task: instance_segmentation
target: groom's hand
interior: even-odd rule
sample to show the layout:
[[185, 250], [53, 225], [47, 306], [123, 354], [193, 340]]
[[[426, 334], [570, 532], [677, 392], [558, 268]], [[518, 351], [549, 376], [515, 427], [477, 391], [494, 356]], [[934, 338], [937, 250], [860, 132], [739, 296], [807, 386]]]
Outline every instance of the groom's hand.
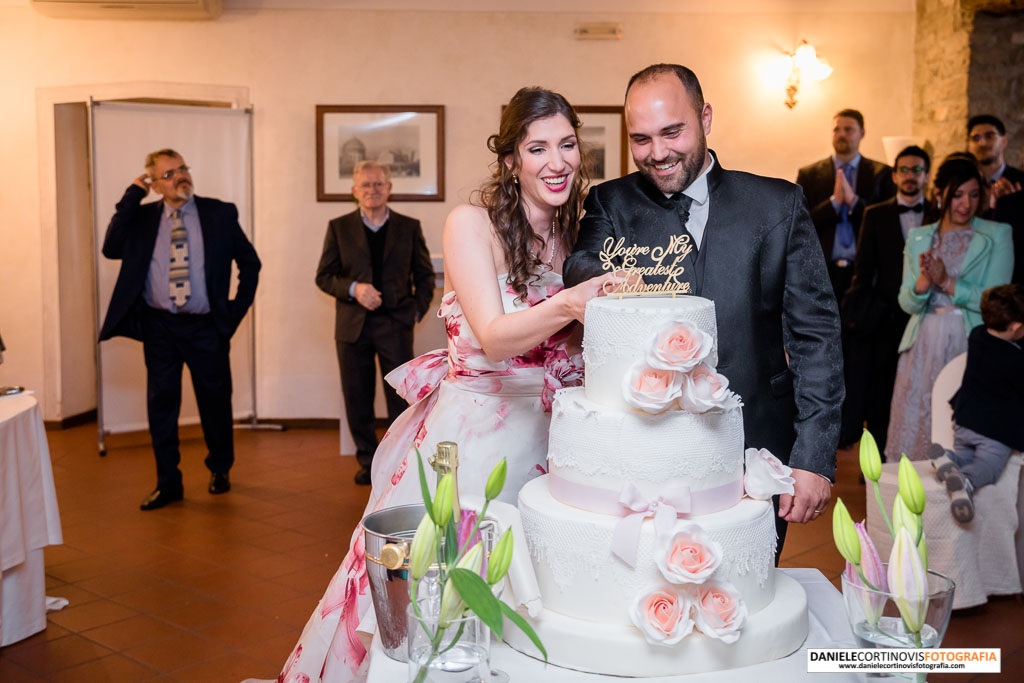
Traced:
[[831, 484], [827, 479], [813, 472], [794, 468], [792, 474], [794, 481], [794, 495], [784, 494], [780, 495], [779, 517], [791, 523], [804, 523], [814, 520], [826, 510], [831, 496]]

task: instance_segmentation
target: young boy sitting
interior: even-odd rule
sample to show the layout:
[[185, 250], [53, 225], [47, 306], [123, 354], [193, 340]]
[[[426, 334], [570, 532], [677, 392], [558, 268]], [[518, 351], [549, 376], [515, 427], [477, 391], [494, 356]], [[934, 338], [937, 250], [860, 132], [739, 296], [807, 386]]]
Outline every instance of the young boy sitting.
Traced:
[[953, 407], [954, 429], [954, 451], [944, 450], [940, 444], [932, 444], [929, 454], [939, 480], [944, 482], [951, 499], [951, 514], [960, 523], [970, 522], [974, 516], [973, 494], [981, 487], [992, 484], [997, 480], [1013, 450], [1024, 450], [1024, 354], [1020, 342], [1024, 336], [1024, 287], [1016, 283], [992, 288], [984, 292], [980, 305], [983, 323], [972, 330], [969, 336], [966, 367], [961, 387], [949, 402]]

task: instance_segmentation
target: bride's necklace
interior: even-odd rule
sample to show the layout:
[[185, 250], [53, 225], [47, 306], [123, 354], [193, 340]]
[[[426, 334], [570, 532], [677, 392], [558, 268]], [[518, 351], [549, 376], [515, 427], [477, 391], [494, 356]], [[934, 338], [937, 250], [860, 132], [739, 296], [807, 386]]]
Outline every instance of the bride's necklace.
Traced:
[[549, 270], [553, 270], [553, 264], [555, 245], [556, 224], [557, 225], [555, 218], [554, 220], [553, 218], [551, 228], [551, 235], [549, 239], [549, 255], [547, 260], [544, 265], [546, 265]]

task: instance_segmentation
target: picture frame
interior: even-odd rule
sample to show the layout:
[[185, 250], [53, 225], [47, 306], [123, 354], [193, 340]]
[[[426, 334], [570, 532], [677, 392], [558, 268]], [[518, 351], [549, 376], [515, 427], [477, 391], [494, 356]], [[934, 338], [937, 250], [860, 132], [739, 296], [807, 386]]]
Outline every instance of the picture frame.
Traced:
[[445, 201], [444, 105], [316, 105], [317, 202], [352, 201], [352, 170], [357, 162], [367, 159], [375, 159], [387, 164], [391, 170], [392, 191], [390, 197], [392, 202]]
[[588, 168], [592, 184], [622, 176], [636, 170], [628, 150], [628, 138], [625, 123], [623, 106], [595, 106], [581, 105], [574, 108], [582, 124], [579, 136], [588, 158]]

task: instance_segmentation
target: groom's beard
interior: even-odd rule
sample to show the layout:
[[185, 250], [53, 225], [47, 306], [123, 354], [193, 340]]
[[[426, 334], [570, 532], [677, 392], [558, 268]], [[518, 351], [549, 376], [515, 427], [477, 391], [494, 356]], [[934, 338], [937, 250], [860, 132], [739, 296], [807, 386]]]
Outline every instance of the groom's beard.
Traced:
[[[636, 161], [638, 169], [642, 175], [663, 193], [668, 194], [674, 194], [682, 191], [692, 183], [701, 173], [707, 154], [706, 136], [701, 132], [698, 143], [697, 148], [689, 153], [683, 153], [673, 152], [666, 158], [656, 163], [648, 159]], [[671, 176], [658, 176], [655, 167], [677, 162], [681, 162]]]

